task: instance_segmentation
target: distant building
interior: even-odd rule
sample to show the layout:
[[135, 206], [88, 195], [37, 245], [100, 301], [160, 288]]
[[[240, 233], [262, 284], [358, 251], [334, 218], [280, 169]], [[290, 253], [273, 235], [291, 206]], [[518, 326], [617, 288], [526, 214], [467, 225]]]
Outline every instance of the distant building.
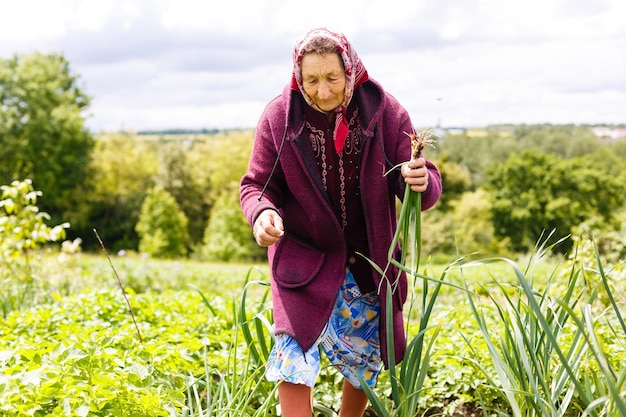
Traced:
[[466, 133], [467, 129], [463, 127], [447, 127], [449, 128], [445, 128], [445, 133], [449, 135], [460, 135]]
[[619, 140], [626, 137], [626, 128], [621, 128], [598, 126], [600, 127], [595, 127], [591, 128], [592, 132], [599, 138], [607, 140], [614, 141]]

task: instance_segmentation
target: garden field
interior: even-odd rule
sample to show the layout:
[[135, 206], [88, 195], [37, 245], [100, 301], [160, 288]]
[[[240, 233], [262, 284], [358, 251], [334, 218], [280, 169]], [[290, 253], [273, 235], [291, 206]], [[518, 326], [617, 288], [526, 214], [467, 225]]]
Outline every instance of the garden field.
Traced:
[[[271, 318], [266, 265], [226, 264], [156, 260], [132, 254], [95, 254], [42, 251], [30, 256], [31, 279], [20, 282], [8, 279], [2, 283], [0, 329], [0, 416], [254, 416], [279, 415], [274, 388], [262, 375], [271, 339], [268, 329]], [[552, 257], [540, 248], [526, 259], [511, 261], [450, 262], [442, 265], [423, 263], [406, 307], [409, 326], [409, 353], [402, 365], [383, 373], [375, 391], [368, 394], [373, 401], [367, 415], [408, 415], [623, 416], [625, 404], [626, 334], [623, 319], [626, 285], [621, 264], [601, 269], [588, 245], [575, 260]], [[323, 371], [315, 393], [316, 413], [332, 416], [340, 400], [340, 376], [328, 365]]]
[[[0, 59], [0, 328], [0, 417], [35, 416], [157, 417], [162, 416], [279, 416], [276, 387], [263, 376], [273, 339], [270, 333], [272, 318], [265, 250], [256, 244], [240, 207], [240, 180], [247, 171], [255, 134], [255, 129], [89, 132], [85, 123], [91, 98], [63, 55], [36, 53]], [[625, 125], [554, 125], [549, 123], [418, 130], [436, 145], [423, 154], [438, 166], [445, 189], [435, 208], [422, 213], [419, 195], [405, 192], [392, 246], [403, 249], [400, 262], [389, 250], [386, 267], [407, 269], [413, 287], [405, 307], [409, 345], [402, 363], [382, 372], [376, 389], [367, 391], [371, 404], [366, 417], [464, 416], [525, 417], [626, 417], [626, 273], [626, 139], [620, 135]], [[316, 415], [334, 416], [340, 401], [341, 377], [325, 362], [314, 397]], [[457, 259], [456, 253], [507, 257], [488, 259], [472, 256]], [[384, 274], [383, 285], [393, 289], [395, 277]]]

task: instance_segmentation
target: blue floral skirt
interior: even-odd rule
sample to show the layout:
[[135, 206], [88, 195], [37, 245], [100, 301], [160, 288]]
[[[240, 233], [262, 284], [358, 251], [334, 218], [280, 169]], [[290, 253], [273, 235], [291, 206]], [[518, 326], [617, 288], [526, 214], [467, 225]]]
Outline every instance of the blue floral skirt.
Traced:
[[270, 381], [282, 381], [314, 387], [320, 371], [320, 350], [324, 351], [330, 361], [355, 388], [362, 388], [357, 374], [361, 376], [368, 386], [374, 387], [381, 368], [379, 333], [379, 323], [380, 305], [376, 293], [362, 294], [352, 274], [348, 269], [328, 322], [318, 340], [307, 352], [303, 352], [297, 342], [290, 335], [280, 334], [275, 335], [275, 343], [267, 363], [266, 376]]

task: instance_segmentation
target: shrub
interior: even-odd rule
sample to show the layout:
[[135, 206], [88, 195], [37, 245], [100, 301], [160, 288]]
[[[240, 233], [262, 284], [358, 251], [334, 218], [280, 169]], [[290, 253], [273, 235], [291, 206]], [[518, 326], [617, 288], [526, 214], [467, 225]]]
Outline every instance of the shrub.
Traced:
[[37, 198], [43, 194], [34, 189], [31, 180], [27, 179], [23, 181], [15, 181], [10, 184], [0, 187], [0, 273], [0, 303], [4, 317], [11, 310], [19, 309], [34, 302], [36, 281], [36, 274], [29, 253], [48, 242], [62, 240], [65, 236], [65, 229], [69, 227], [69, 222], [51, 228], [44, 222], [50, 218], [48, 214], [40, 211], [36, 204]]
[[170, 193], [159, 187], [154, 187], [148, 193], [142, 205], [139, 220], [136, 226], [136, 230], [139, 236], [139, 251], [154, 257], [174, 258], [181, 256], [186, 256], [187, 252], [188, 231], [187, 230], [188, 220]]
[[259, 260], [264, 258], [265, 251], [257, 245], [253, 237], [249, 226], [241, 210], [237, 193], [224, 192], [217, 200], [211, 212], [210, 218], [204, 236], [204, 243], [201, 249], [201, 258], [215, 261], [228, 261]]

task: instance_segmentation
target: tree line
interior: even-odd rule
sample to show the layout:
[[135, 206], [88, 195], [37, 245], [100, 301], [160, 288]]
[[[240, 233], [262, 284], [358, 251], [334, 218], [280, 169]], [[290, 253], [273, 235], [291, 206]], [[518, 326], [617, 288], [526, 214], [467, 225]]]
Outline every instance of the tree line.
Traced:
[[[261, 260], [265, 253], [255, 245], [239, 207], [238, 182], [246, 169], [254, 133], [252, 129], [225, 131], [192, 131], [183, 129], [165, 132], [102, 132], [94, 135], [84, 125], [90, 99], [80, 84], [80, 77], [71, 71], [69, 63], [61, 54], [35, 54], [0, 59], [0, 185], [29, 178], [42, 195], [38, 201], [42, 210], [51, 215], [50, 224], [69, 222], [68, 238], [80, 237], [86, 249], [97, 249], [96, 230], [110, 250], [134, 250], [160, 257], [191, 257], [207, 260]], [[473, 253], [504, 254], [529, 251], [542, 234], [555, 229], [555, 237], [593, 232], [602, 238], [602, 247], [614, 254], [626, 254], [625, 230], [626, 140], [606, 141], [595, 136], [589, 126], [567, 125], [513, 125], [444, 133], [438, 138], [436, 149], [427, 149], [427, 156], [439, 165], [443, 177], [444, 194], [436, 208], [424, 214], [423, 235], [425, 248], [433, 253]], [[571, 241], [559, 248], [564, 252], [571, 249]]]
[[539, 238], [554, 231], [555, 240], [572, 234], [572, 238], [556, 248], [563, 252], [569, 251], [580, 236], [594, 237], [616, 256], [626, 254], [626, 241], [622, 238], [615, 239], [619, 231], [626, 231], [626, 138], [619, 141], [607, 141], [594, 135], [589, 126], [545, 125], [495, 126], [486, 129], [479, 135], [464, 134], [444, 137], [437, 152], [444, 180], [443, 209], [433, 214], [434, 220], [425, 224], [434, 229], [432, 233], [442, 235], [433, 243], [436, 248], [447, 252], [459, 250], [463, 253], [477, 252], [503, 254], [530, 251]]

